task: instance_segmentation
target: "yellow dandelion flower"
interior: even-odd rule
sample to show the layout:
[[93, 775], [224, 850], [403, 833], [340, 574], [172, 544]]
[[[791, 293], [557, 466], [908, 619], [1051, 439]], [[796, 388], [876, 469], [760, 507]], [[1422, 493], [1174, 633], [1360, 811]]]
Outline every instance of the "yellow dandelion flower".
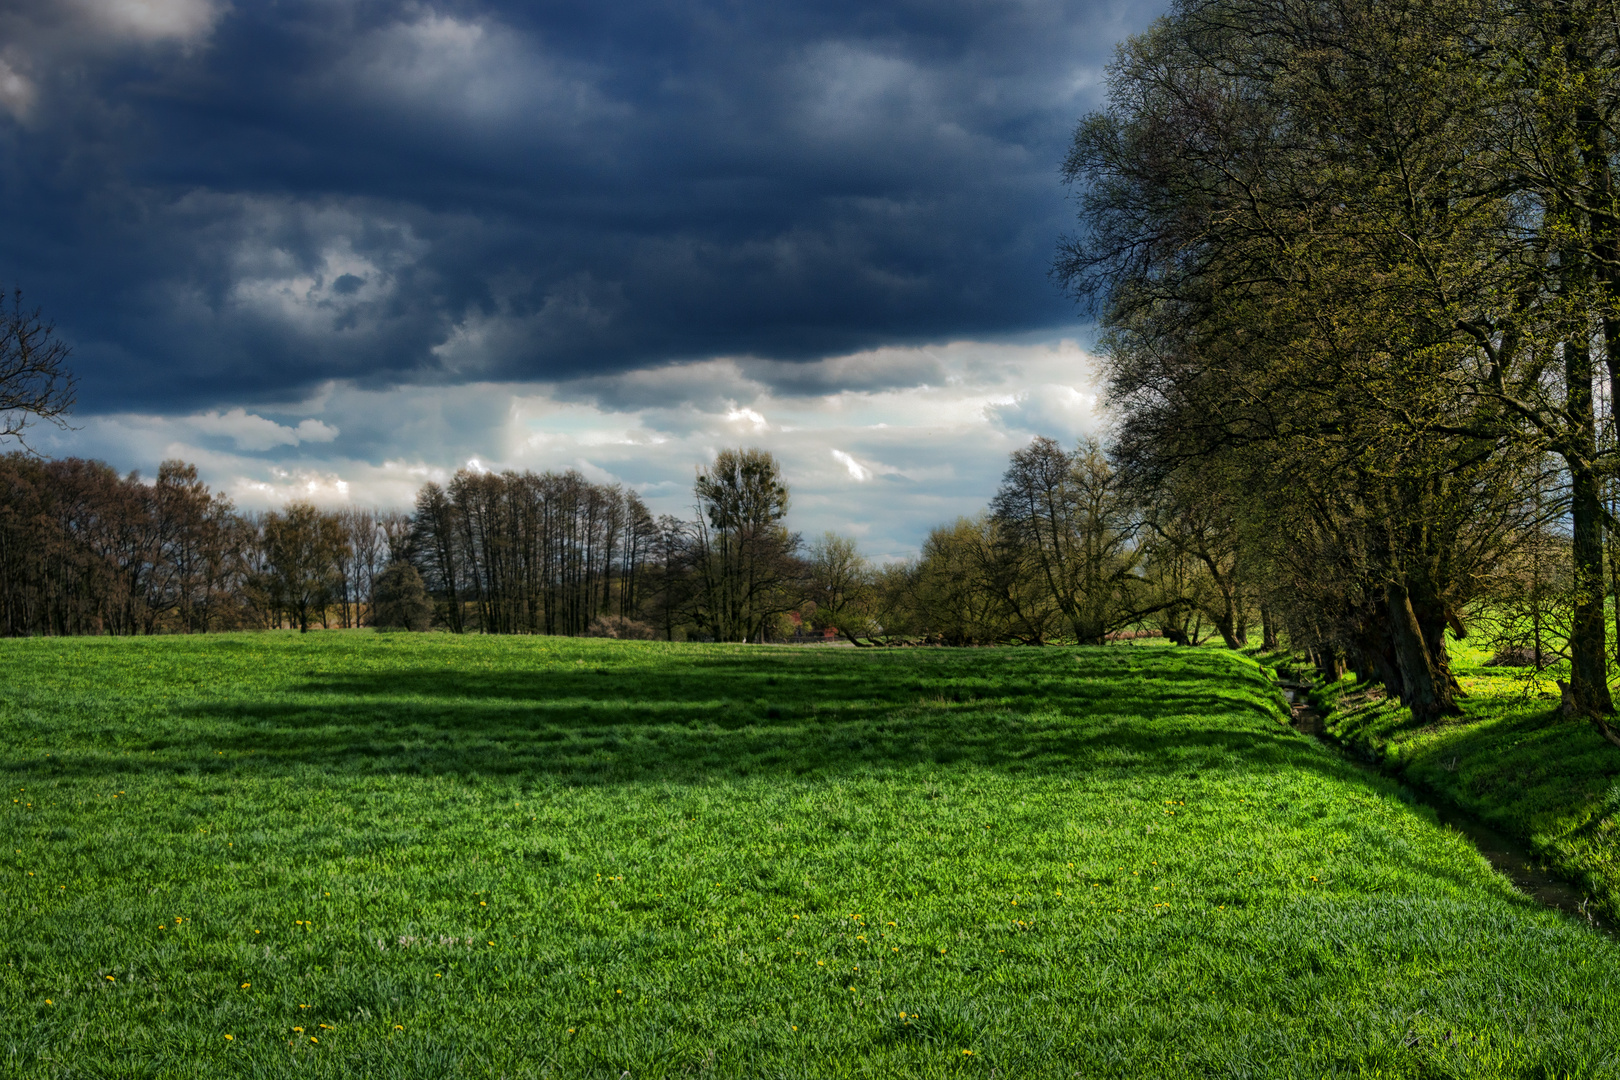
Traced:
[[114, 976], [105, 976], [106, 981], [116, 981]]
[[309, 1040], [312, 1043], [318, 1043], [318, 1037], [311, 1036]]
[[223, 1038], [227, 1041], [234, 1041], [234, 1035], [226, 1033]]
[[244, 982], [239, 988], [244, 989], [250, 988], [251, 984], [250, 982]]
[[50, 999], [45, 999], [45, 1003], [50, 1006], [54, 1002]]
[[969, 1049], [964, 1049], [963, 1054], [967, 1056], [972, 1056], [975, 1052]]
[[292, 1028], [293, 1033], [301, 1034], [304, 1032], [304, 1028], [300, 1026], [296, 1026]]
[[403, 1025], [397, 1024], [394, 1026], [394, 1030], [400, 1031], [404, 1031]]

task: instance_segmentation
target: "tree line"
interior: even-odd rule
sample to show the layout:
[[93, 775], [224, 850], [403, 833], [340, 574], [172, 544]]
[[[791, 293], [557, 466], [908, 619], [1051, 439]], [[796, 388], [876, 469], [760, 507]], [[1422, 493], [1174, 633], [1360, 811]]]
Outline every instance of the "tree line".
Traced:
[[1292, 638], [1332, 676], [1347, 667], [1382, 685], [1426, 721], [1459, 711], [1447, 635], [1534, 636], [1531, 661], [1564, 673], [1564, 711], [1591, 718], [1612, 739], [1605, 600], [1616, 592], [1614, 491], [1620, 373], [1620, 186], [1616, 182], [1620, 39], [1612, 6], [1584, 0], [1177, 0], [1168, 16], [1123, 46], [1110, 70], [1108, 106], [1081, 122], [1066, 163], [1082, 230], [1061, 247], [1055, 273], [1100, 317], [1109, 396], [1119, 410], [1113, 460], [1128, 487], [1192, 492], [1220, 511]]
[[241, 513], [181, 461], [164, 462], [151, 482], [81, 458], [48, 462], [22, 452], [0, 457], [0, 630], [7, 634], [125, 634], [378, 625], [463, 632], [626, 636], [675, 640], [757, 641], [832, 634], [861, 646], [922, 641], [953, 645], [1103, 641], [1126, 629], [1149, 627], [1183, 643], [1214, 634], [1240, 645], [1254, 596], [1208, 506], [1180, 510], [1160, 502], [1148, 513], [1094, 442], [1068, 450], [1043, 437], [1013, 455], [1003, 484], [984, 513], [932, 530], [916, 559], [877, 567], [847, 538], [830, 533], [807, 545], [787, 524], [791, 496], [775, 457], [761, 450], [725, 450], [696, 475], [692, 518], [654, 517], [634, 491], [588, 481], [577, 472], [459, 472], [445, 484], [425, 483], [411, 513], [321, 509], [302, 501], [268, 513]]
[[264, 514], [239, 513], [225, 495], [209, 490], [191, 464], [165, 460], [150, 483], [133, 473], [122, 475], [103, 462], [73, 458], [47, 461], [19, 451], [0, 457], [0, 634], [26, 635], [190, 633], [252, 628], [362, 625], [376, 576], [402, 549], [411, 524], [407, 516], [356, 509], [324, 512], [304, 502]]
[[422, 629], [435, 624], [453, 632], [632, 635], [748, 642], [776, 633], [783, 614], [801, 602], [800, 539], [784, 527], [789, 495], [775, 458], [759, 450], [727, 450], [699, 474], [694, 491], [697, 519], [654, 518], [638, 495], [618, 485], [592, 483], [576, 472], [459, 472], [446, 484], [424, 484], [412, 513], [322, 509], [298, 500], [275, 512], [243, 513], [201, 481], [194, 465], [166, 460], [150, 482], [97, 461], [72, 458], [50, 461], [22, 452], [0, 456], [0, 633], [11, 635], [191, 633], [254, 628], [353, 627], [382, 624]]

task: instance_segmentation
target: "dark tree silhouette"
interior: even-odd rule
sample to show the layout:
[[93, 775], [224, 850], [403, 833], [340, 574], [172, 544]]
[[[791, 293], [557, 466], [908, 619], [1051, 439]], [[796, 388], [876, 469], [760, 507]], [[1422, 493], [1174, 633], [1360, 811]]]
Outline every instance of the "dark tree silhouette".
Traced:
[[414, 566], [407, 562], [397, 561], [390, 564], [377, 579], [373, 593], [373, 625], [380, 630], [426, 631], [432, 622], [433, 605], [421, 576]]
[[22, 442], [25, 429], [36, 420], [45, 420], [59, 426], [66, 426], [65, 416], [75, 402], [75, 381], [64, 365], [71, 349], [55, 333], [54, 325], [43, 321], [39, 309], [29, 310], [23, 307], [21, 289], [14, 289], [9, 306], [0, 301], [0, 439], [10, 437]]

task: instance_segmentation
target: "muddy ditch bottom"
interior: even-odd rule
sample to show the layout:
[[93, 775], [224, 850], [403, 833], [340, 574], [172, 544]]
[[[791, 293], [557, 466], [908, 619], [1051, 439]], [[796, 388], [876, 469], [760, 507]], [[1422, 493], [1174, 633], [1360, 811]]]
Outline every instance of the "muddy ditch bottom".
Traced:
[[1590, 898], [1581, 888], [1547, 871], [1529, 847], [1471, 815], [1457, 809], [1436, 794], [1391, 775], [1335, 739], [1327, 730], [1322, 713], [1306, 703], [1307, 685], [1282, 683], [1281, 688], [1291, 707], [1291, 726], [1321, 743], [1358, 768], [1399, 782], [1414, 795], [1414, 800], [1434, 811], [1440, 823], [1465, 836], [1496, 871], [1509, 879], [1518, 890], [1537, 903], [1559, 911], [1611, 936], [1620, 936], [1615, 927], [1597, 917], [1591, 910]]

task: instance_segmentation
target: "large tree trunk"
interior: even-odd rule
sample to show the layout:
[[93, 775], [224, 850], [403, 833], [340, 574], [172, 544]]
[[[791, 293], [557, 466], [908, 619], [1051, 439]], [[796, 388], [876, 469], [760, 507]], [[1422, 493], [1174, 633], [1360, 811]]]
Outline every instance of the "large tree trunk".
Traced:
[[1364, 678], [1376, 678], [1383, 686], [1386, 696], [1391, 699], [1404, 700], [1405, 692], [1389, 626], [1386, 606], [1385, 610], [1377, 612], [1365, 618], [1356, 642], [1363, 664], [1368, 671]]
[[1386, 586], [1386, 602], [1390, 625], [1390, 634], [1402, 685], [1402, 701], [1410, 710], [1414, 721], [1426, 723], [1447, 715], [1456, 715], [1461, 712], [1454, 699], [1454, 683], [1443, 661], [1439, 662], [1430, 647], [1430, 635], [1426, 634], [1413, 605], [1410, 591], [1403, 581], [1393, 580]]
[[1614, 713], [1606, 678], [1606, 630], [1601, 507], [1599, 484], [1591, 463], [1596, 459], [1595, 422], [1592, 397], [1594, 366], [1585, 333], [1575, 333], [1564, 344], [1567, 406], [1573, 429], [1564, 456], [1571, 473], [1571, 501], [1573, 598], [1570, 634], [1571, 678], [1564, 696], [1563, 708], [1568, 714], [1595, 717]]
[[1226, 647], [1235, 650], [1242, 648], [1246, 643], [1246, 636], [1241, 627], [1242, 617], [1234, 600], [1230, 590], [1223, 589], [1223, 608], [1219, 618], [1215, 620], [1217, 630], [1221, 636]]
[[1571, 678], [1564, 708], [1571, 714], [1591, 717], [1611, 714], [1615, 711], [1606, 681], [1606, 618], [1604, 608], [1604, 588], [1601, 511], [1596, 477], [1586, 468], [1572, 468], [1573, 598], [1570, 638]]

